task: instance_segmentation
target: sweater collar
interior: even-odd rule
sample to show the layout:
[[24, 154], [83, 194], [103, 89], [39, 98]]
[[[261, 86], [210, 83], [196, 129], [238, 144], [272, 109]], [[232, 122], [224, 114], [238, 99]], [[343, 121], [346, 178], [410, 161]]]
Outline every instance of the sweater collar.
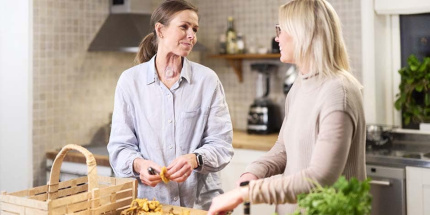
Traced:
[[305, 74], [301, 74], [299, 71], [298, 79], [299, 79], [301, 84], [300, 84], [305, 91], [311, 91], [319, 87], [323, 82], [321, 78], [320, 76], [319, 78], [319, 73], [315, 74], [309, 74], [311, 73]]

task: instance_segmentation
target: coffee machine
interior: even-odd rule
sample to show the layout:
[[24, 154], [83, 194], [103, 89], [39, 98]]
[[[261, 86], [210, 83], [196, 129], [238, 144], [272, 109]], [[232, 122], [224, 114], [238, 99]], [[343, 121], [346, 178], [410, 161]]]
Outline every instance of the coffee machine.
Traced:
[[270, 73], [277, 70], [278, 66], [276, 64], [264, 63], [256, 63], [251, 65], [251, 70], [258, 72], [256, 87], [256, 91], [257, 95], [249, 109], [247, 123], [247, 132], [251, 134], [268, 134], [279, 131], [279, 125], [277, 117], [279, 112], [277, 107], [268, 97], [270, 90]]

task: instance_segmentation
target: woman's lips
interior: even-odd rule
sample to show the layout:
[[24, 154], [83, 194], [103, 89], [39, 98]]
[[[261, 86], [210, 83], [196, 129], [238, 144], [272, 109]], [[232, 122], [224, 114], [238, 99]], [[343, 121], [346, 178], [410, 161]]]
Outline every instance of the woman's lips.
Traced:
[[191, 48], [193, 45], [190, 43], [180, 43], [183, 45]]

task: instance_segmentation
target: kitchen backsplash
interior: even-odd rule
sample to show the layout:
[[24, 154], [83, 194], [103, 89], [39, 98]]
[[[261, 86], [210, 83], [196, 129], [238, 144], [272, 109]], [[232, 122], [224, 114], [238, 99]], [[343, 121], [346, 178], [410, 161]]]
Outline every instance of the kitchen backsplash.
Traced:
[[[246, 46], [262, 47], [270, 50], [272, 38], [275, 36], [275, 26], [278, 22], [277, 14], [279, 6], [288, 2], [284, 0], [273, 0], [269, 1], [253, 0], [226, 0], [208, 1], [200, 0], [198, 3], [200, 18], [198, 38], [201, 43], [208, 47], [209, 53], [216, 53], [218, 50], [218, 44], [219, 36], [226, 32], [228, 15], [234, 18], [235, 31], [244, 34]], [[285, 99], [282, 90], [282, 83], [289, 65], [280, 63], [278, 59], [268, 60], [244, 60], [242, 65], [243, 71], [243, 83], [239, 83], [236, 75], [225, 59], [203, 58], [201, 63], [216, 71], [222, 82], [225, 89], [227, 100], [232, 118], [234, 129], [246, 130], [248, 108], [255, 97], [255, 86], [257, 74], [255, 71], [251, 71], [250, 64], [258, 62], [269, 62], [279, 64], [278, 72], [271, 75], [271, 82], [270, 97], [283, 109]], [[346, 43], [349, 53], [354, 74], [361, 81], [361, 41], [360, 0], [351, 0], [347, 1], [339, 0], [331, 0], [333, 7], [337, 10], [343, 25], [343, 31]]]
[[[63, 0], [34, 0], [34, 66], [33, 149], [34, 186], [46, 184], [45, 165], [45, 151], [60, 148], [67, 144], [89, 144], [99, 129], [107, 124], [113, 108], [114, 90], [120, 74], [133, 65], [134, 54], [114, 52], [87, 52], [88, 46], [109, 13], [109, 0], [94, 0], [90, 1], [80, 0], [69, 1]], [[282, 81], [288, 66], [276, 60], [243, 60], [243, 83], [239, 83], [236, 75], [225, 60], [208, 58], [207, 55], [216, 53], [219, 35], [225, 32], [228, 16], [234, 16], [236, 31], [244, 34], [245, 43], [250, 42], [256, 46], [270, 48], [275, 31], [274, 26], [277, 22], [278, 6], [287, 2], [278, 0], [265, 1], [257, 0], [219, 0], [215, 1], [193, 0], [192, 3], [199, 7], [200, 18], [199, 41], [209, 49], [204, 53], [193, 52], [189, 58], [213, 69], [219, 76], [223, 84], [233, 123], [234, 129], [245, 130], [248, 109], [255, 96], [255, 84], [257, 73], [250, 70], [250, 64], [258, 62], [269, 62], [279, 64], [279, 70], [271, 77], [271, 97], [283, 110], [284, 97], [282, 90]], [[346, 42], [355, 76], [361, 81], [361, 43], [360, 0], [332, 0], [331, 2], [341, 17]], [[151, 0], [153, 9], [163, 0]]]

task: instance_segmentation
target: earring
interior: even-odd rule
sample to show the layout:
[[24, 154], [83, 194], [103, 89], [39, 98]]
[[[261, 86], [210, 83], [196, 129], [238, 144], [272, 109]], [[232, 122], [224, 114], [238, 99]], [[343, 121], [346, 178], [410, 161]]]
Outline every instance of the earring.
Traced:
[[163, 35], [160, 34], [159, 37], [162, 38], [163, 38]]

